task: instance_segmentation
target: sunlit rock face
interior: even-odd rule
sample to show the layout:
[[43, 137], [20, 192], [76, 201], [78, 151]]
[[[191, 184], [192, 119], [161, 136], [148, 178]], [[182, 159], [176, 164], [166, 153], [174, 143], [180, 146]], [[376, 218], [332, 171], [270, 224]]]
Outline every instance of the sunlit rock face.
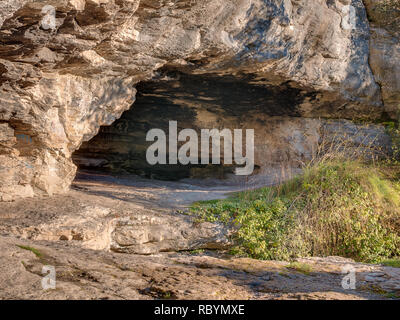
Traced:
[[[66, 192], [75, 175], [76, 168], [70, 156], [84, 142], [95, 136], [102, 125], [110, 125], [134, 104], [137, 84], [157, 77], [158, 70], [163, 67], [174, 68], [183, 74], [251, 79], [251, 85], [264, 86], [267, 97], [279, 94], [287, 87], [289, 96], [297, 92], [293, 106], [296, 116], [311, 118], [321, 117], [338, 118], [380, 118], [385, 109], [386, 86], [378, 86], [369, 64], [370, 30], [365, 8], [361, 0], [351, 1], [356, 10], [356, 29], [350, 30], [345, 27], [346, 12], [342, 10], [350, 1], [298, 0], [201, 0], [175, 1], [147, 0], [59, 0], [55, 1], [23, 0], [1, 0], [0, 8], [0, 200], [9, 200], [36, 195]], [[52, 5], [56, 11], [53, 29], [42, 24], [46, 12], [42, 13], [45, 5]], [[299, 126], [299, 137], [308, 131]], [[392, 75], [396, 69], [384, 68]], [[259, 110], [258, 102], [254, 101], [254, 110]], [[263, 98], [261, 92], [256, 99]]]

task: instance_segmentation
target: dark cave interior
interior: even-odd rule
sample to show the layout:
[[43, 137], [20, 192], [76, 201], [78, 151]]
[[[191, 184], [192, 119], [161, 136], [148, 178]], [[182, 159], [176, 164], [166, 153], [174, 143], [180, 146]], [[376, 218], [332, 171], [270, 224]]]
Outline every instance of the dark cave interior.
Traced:
[[[292, 87], [290, 83], [283, 83], [279, 86], [269, 85], [261, 81], [256, 82], [250, 77], [239, 78], [210, 75], [192, 75], [173, 70], [168, 70], [160, 73], [157, 79], [137, 84], [138, 94], [132, 108], [124, 113], [121, 118], [110, 126], [103, 126], [95, 137], [82, 145], [80, 149], [74, 153], [73, 158], [80, 170], [93, 170], [116, 174], [136, 174], [144, 177], [165, 180], [177, 180], [185, 178], [200, 178], [211, 177], [223, 179], [234, 172], [234, 165], [210, 165], [149, 165], [146, 160], [146, 150], [153, 142], [146, 142], [146, 135], [149, 130], [156, 128], [161, 129], [168, 133], [169, 121], [178, 121], [178, 130], [193, 129], [198, 132], [202, 129], [258, 129], [253, 126], [262, 127], [268, 126], [268, 119], [297, 118], [301, 116], [297, 108], [311, 93], [305, 94], [302, 90]], [[254, 119], [250, 125], [249, 119]]]

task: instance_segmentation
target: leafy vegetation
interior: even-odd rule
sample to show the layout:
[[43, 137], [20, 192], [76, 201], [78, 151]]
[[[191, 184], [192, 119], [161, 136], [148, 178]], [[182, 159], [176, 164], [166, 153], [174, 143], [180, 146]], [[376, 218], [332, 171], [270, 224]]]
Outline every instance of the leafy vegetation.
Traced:
[[385, 123], [387, 127], [387, 130], [392, 139], [393, 159], [396, 162], [400, 162], [400, 126], [398, 123], [394, 122], [388, 122], [390, 123]]
[[195, 255], [202, 254], [206, 251], [203, 249], [197, 249], [189, 251], [190, 254]]
[[278, 186], [238, 193], [225, 200], [195, 203], [190, 210], [202, 220], [223, 222], [236, 228], [235, 239], [236, 246], [232, 250], [233, 254], [268, 260], [290, 260], [298, 257], [335, 255], [349, 257], [361, 262], [378, 262], [400, 255], [400, 185], [399, 181], [400, 165], [389, 164], [378, 166], [355, 160], [341, 161], [332, 159], [313, 164], [306, 168], [303, 175]]

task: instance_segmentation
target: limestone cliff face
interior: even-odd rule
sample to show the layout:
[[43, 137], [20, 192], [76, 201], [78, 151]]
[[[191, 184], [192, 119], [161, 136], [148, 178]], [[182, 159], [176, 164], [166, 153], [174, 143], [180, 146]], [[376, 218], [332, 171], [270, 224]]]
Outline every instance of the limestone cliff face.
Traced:
[[400, 1], [396, 0], [386, 0], [382, 1], [374, 0], [366, 0], [365, 2], [371, 24], [370, 53], [370, 64], [377, 82], [382, 87], [382, 97], [385, 105], [385, 109], [389, 116], [393, 118], [398, 116], [400, 105], [400, 13]]
[[[397, 36], [391, 34], [388, 41], [378, 36], [376, 42], [370, 38], [370, 29], [365, 8], [361, 0], [174, 0], [170, 1], [158, 0], [0, 0], [0, 201], [42, 194], [60, 193], [68, 189], [76, 170], [70, 156], [81, 144], [95, 136], [101, 126], [111, 124], [134, 103], [137, 83], [157, 77], [159, 68], [172, 68], [186, 74], [226, 76], [272, 88], [281, 88], [283, 84], [299, 91], [300, 100], [296, 106], [297, 117], [367, 118], [380, 118], [387, 104], [392, 111], [398, 96], [398, 87], [392, 79], [398, 80], [397, 64], [381, 56], [380, 51], [395, 61], [398, 50]], [[356, 29], [347, 28], [347, 15], [343, 7], [351, 3], [355, 9]], [[42, 9], [49, 5], [56, 9], [54, 25], [42, 24], [52, 11]], [[370, 40], [376, 51], [370, 51]], [[370, 64], [377, 74], [375, 79]]]

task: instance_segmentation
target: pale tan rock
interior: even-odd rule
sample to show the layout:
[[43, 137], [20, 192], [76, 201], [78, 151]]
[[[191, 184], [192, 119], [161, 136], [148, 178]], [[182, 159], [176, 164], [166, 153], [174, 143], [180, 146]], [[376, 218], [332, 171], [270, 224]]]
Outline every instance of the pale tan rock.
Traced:
[[153, 77], [158, 69], [164, 66], [173, 66], [193, 74], [241, 75], [250, 74], [256, 79], [264, 79], [270, 85], [280, 85], [288, 81], [307, 92], [316, 92], [315, 98], [305, 102], [302, 115], [309, 117], [362, 117], [379, 118], [384, 109], [379, 88], [369, 67], [369, 30], [367, 17], [361, 0], [352, 1], [357, 13], [357, 31], [344, 29], [342, 20], [346, 18], [342, 9], [349, 1], [303, 0], [299, 1], [225, 0], [198, 0], [189, 2], [167, 3], [161, 1], [115, 0], [93, 1], [75, 0], [47, 1], [46, 5], [53, 5], [57, 10], [54, 30], [42, 27], [43, 1], [3, 0], [0, 5], [0, 39], [2, 43], [2, 53], [0, 57], [0, 122], [9, 124], [16, 137], [25, 135], [26, 139], [8, 147], [7, 153], [1, 153], [4, 170], [0, 171], [0, 198], [13, 199], [34, 195], [65, 193], [75, 175], [75, 169], [70, 156], [81, 144], [96, 135], [100, 126], [110, 124], [135, 102], [135, 85], [139, 82]]
[[[34, 241], [44, 241], [62, 243], [94, 250], [110, 251], [135, 254], [152, 254], [162, 252], [187, 251], [198, 249], [220, 250], [229, 248], [232, 244], [230, 237], [232, 231], [223, 225], [205, 222], [197, 223], [195, 218], [174, 213], [174, 210], [180, 209], [197, 199], [210, 199], [216, 197], [224, 197], [225, 189], [207, 192], [202, 188], [180, 183], [164, 186], [164, 193], [157, 198], [157, 186], [162, 187], [162, 182], [155, 182], [138, 179], [130, 181], [131, 186], [125, 186], [123, 181], [115, 182], [118, 184], [108, 184], [106, 180], [99, 180], [93, 185], [84, 182], [74, 185], [87, 191], [70, 191], [66, 196], [56, 196], [45, 199], [21, 199], [11, 203], [3, 203], [0, 209], [0, 233], [7, 234]], [[129, 202], [122, 200], [125, 196], [130, 198]], [[175, 201], [180, 198], [180, 202]]]
[[113, 243], [110, 250], [117, 252], [135, 254], [152, 254], [160, 252], [179, 251], [183, 251], [199, 249], [217, 249], [221, 250], [229, 248], [233, 243], [229, 240], [230, 231], [221, 225], [209, 223], [194, 224], [193, 219], [185, 219], [181, 217], [170, 217], [167, 219], [163, 216], [146, 223], [138, 222], [139, 217], [136, 216], [127, 221], [119, 221], [113, 233]]
[[[308, 275], [289, 268], [289, 262], [263, 261], [240, 258], [230, 258], [209, 252], [197, 254], [177, 253], [165, 253], [147, 256], [129, 255], [69, 247], [57, 243], [24, 241], [11, 237], [0, 236], [0, 248], [2, 257], [0, 265], [0, 299], [29, 299], [33, 300], [62, 299], [74, 300], [81, 299], [138, 299], [142, 300], [155, 299], [175, 299], [258, 300], [382, 300], [388, 299], [390, 293], [395, 296], [399, 291], [394, 287], [390, 289], [381, 281], [368, 282], [363, 279], [371, 273], [388, 271], [392, 268], [354, 263], [357, 281], [355, 290], [344, 290], [341, 285], [344, 275], [341, 270], [349, 263], [345, 261], [336, 262], [323, 258], [301, 260], [312, 268], [312, 272]], [[42, 273], [44, 266], [54, 267], [56, 278], [56, 288], [44, 290], [42, 282], [47, 273]], [[397, 282], [399, 274], [387, 278], [388, 282]]]
[[65, 215], [61, 215], [56, 218], [31, 227], [23, 228], [18, 228], [13, 232], [20, 235], [24, 238], [33, 240], [58, 241], [78, 241], [82, 247], [97, 250], [110, 250], [111, 240], [111, 234], [114, 228], [115, 220], [111, 215], [110, 209], [98, 207], [86, 207], [76, 212], [72, 212]]
[[[139, 179], [119, 179], [112, 177], [94, 175], [89, 179], [82, 178], [74, 183], [74, 189], [65, 194], [41, 199], [22, 199], [0, 205], [0, 299], [212, 299], [309, 299], [326, 300], [359, 299], [387, 299], [399, 296], [400, 269], [375, 265], [361, 264], [349, 259], [335, 257], [298, 259], [310, 267], [310, 273], [306, 274], [292, 268], [289, 262], [255, 260], [247, 258], [235, 258], [220, 250], [191, 252], [187, 250], [203, 248], [222, 249], [230, 239], [220, 240], [229, 233], [217, 224], [193, 222], [190, 216], [178, 214], [173, 211], [194, 201], [226, 197], [226, 193], [232, 189], [196, 186], [183, 183], [154, 181]], [[346, 290], [342, 287], [343, 271], [349, 265], [354, 268], [356, 275], [356, 290]], [[43, 271], [44, 266], [55, 268], [56, 288], [44, 290], [41, 283], [48, 273]], [[105, 239], [110, 239], [111, 234], [111, 250], [107, 250]], [[118, 250], [125, 253], [114, 252], [118, 240]], [[109, 233], [108, 226], [112, 226], [114, 231]]]
[[375, 77], [376, 81], [381, 87], [382, 97], [387, 114], [393, 119], [398, 119], [400, 108], [400, 80], [399, 71], [400, 47], [399, 43], [400, 39], [400, 3], [395, 0], [364, 0], [371, 25], [370, 54], [370, 64]]
[[380, 84], [382, 92], [382, 97], [384, 101], [386, 111], [391, 117], [396, 119], [399, 116], [400, 108], [400, 37], [396, 37], [387, 32], [385, 29], [374, 28], [372, 31], [370, 64], [375, 76], [376, 81]]

